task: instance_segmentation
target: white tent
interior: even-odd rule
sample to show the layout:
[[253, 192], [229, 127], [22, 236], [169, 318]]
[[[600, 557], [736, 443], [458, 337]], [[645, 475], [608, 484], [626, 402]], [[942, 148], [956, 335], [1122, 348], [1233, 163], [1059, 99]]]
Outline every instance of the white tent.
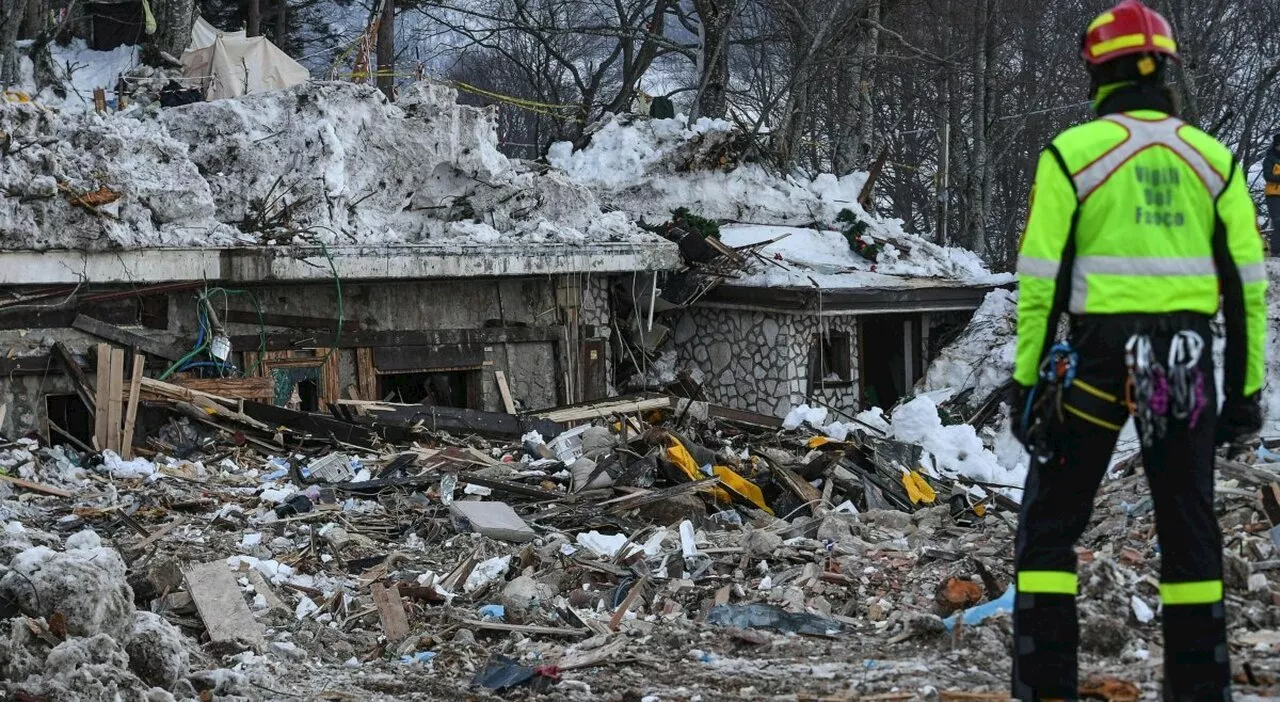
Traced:
[[211, 100], [242, 95], [246, 93], [280, 89], [308, 81], [308, 70], [264, 37], [247, 38], [244, 31], [221, 32], [201, 18], [197, 18], [192, 30], [191, 46], [181, 56], [185, 78], [198, 79], [206, 99]]

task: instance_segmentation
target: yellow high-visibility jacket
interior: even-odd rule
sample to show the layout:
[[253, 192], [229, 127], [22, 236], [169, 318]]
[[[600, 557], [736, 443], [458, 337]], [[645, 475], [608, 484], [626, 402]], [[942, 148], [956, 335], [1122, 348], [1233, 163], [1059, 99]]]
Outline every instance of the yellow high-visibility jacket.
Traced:
[[1020, 289], [1015, 380], [1023, 386], [1035, 385], [1042, 356], [1055, 335], [1058, 312], [1082, 315], [1191, 312], [1213, 315], [1222, 307], [1227, 325], [1226, 391], [1229, 397], [1250, 397], [1264, 385], [1267, 278], [1256, 214], [1241, 167], [1228, 149], [1204, 132], [1166, 114], [1150, 109], [1108, 115], [1062, 133], [1040, 156], [1018, 263]]

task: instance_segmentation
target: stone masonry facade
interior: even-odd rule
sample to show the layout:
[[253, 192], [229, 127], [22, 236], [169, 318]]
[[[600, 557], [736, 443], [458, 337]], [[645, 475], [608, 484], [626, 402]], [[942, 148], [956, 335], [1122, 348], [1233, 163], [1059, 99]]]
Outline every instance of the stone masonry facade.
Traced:
[[[732, 408], [768, 415], [783, 416], [794, 406], [814, 398], [845, 412], [857, 411], [859, 405], [857, 375], [857, 325], [855, 315], [821, 317], [817, 315], [771, 313], [703, 307], [693, 307], [675, 313], [673, 339], [678, 355], [678, 367], [700, 370], [703, 377], [702, 387], [709, 402]], [[829, 333], [849, 333], [849, 356], [848, 381], [811, 388], [810, 369], [812, 349], [824, 323]]]

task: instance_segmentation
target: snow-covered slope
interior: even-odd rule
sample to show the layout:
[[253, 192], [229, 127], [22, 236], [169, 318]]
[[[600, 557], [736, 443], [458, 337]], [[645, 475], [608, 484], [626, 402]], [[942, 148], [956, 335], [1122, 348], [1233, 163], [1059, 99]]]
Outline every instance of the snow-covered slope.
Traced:
[[0, 178], [0, 249], [95, 248], [243, 244], [304, 238], [332, 243], [390, 243], [652, 241], [621, 213], [603, 214], [590, 190], [555, 171], [541, 175], [499, 154], [492, 110], [457, 105], [453, 88], [425, 81], [406, 89], [394, 106], [372, 87], [343, 83], [314, 83], [285, 90], [162, 110], [138, 108], [110, 115], [54, 111], [35, 104], [0, 103], [0, 129], [11, 143]]
[[921, 383], [921, 388], [927, 392], [950, 390], [956, 393], [972, 388], [971, 398], [975, 402], [982, 402], [1012, 377], [1016, 348], [1016, 327], [1017, 293], [998, 288], [987, 295], [970, 323], [956, 340], [941, 350], [931, 362]]

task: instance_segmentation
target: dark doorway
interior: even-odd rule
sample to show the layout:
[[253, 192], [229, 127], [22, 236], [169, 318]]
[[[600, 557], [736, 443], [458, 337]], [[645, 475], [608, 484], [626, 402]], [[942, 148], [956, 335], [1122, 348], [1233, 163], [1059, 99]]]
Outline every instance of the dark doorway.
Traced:
[[317, 379], [311, 378], [306, 378], [297, 381], [295, 387], [297, 393], [300, 400], [299, 410], [307, 412], [317, 412], [320, 410], [319, 401], [319, 391]]
[[[87, 445], [92, 445], [94, 430], [93, 418], [84, 404], [76, 394], [67, 394], [63, 395], [46, 395], [46, 415], [50, 423], [56, 425]], [[53, 445], [66, 443], [65, 437], [50, 428], [48, 437]]]
[[877, 406], [887, 410], [912, 392], [913, 387], [921, 372], [920, 339], [920, 315], [894, 314], [859, 316], [859, 375], [863, 407]]
[[460, 408], [477, 409], [479, 374], [473, 371], [445, 371], [384, 374], [378, 376], [378, 394], [383, 401]]

